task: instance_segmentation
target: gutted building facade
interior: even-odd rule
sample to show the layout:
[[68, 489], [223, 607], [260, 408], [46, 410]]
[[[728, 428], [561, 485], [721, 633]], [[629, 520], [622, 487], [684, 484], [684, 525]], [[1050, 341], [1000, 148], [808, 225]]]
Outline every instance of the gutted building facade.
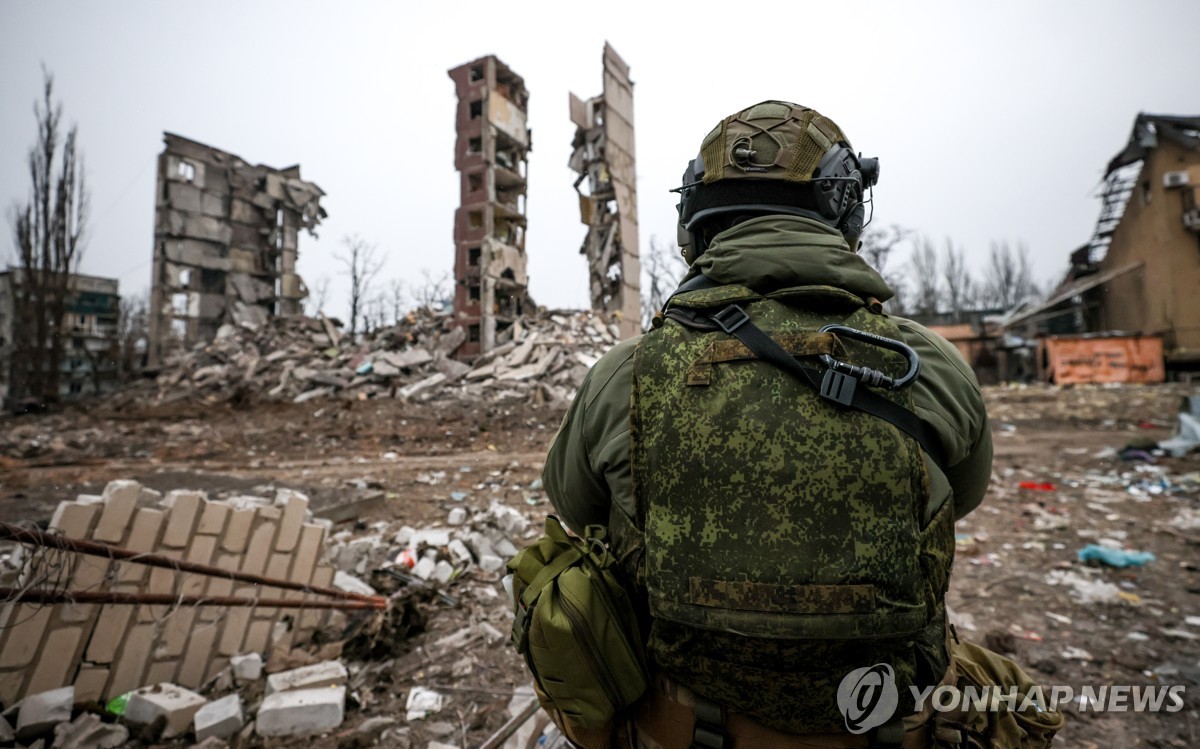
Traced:
[[528, 93], [522, 79], [495, 56], [486, 56], [449, 70], [457, 95], [455, 166], [460, 174], [460, 205], [454, 219], [455, 271], [454, 309], [456, 322], [466, 331], [465, 341], [456, 352], [458, 358], [470, 359], [511, 338], [513, 322], [530, 307], [525, 248], [528, 155], [531, 149], [531, 134], [527, 124]]
[[622, 337], [629, 337], [641, 332], [640, 275], [632, 82], [629, 77], [629, 67], [610, 45], [606, 44], [603, 53], [603, 87], [601, 95], [584, 101], [572, 93], [569, 100], [571, 119], [577, 128], [569, 164], [579, 175], [574, 185], [578, 193], [582, 221], [588, 228], [580, 251], [588, 260], [591, 309], [617, 321]]
[[[64, 318], [59, 326], [63, 347], [58, 376], [58, 397], [64, 400], [111, 391], [118, 385], [120, 344], [118, 333], [120, 310], [120, 299], [117, 279], [71, 273], [66, 283], [68, 291], [64, 309]], [[16, 340], [18, 327], [30, 328], [35, 324], [29, 317], [37, 312], [21, 304], [27, 271], [20, 268], [10, 268], [0, 273], [0, 400], [25, 393], [10, 392], [17, 383], [45, 376], [45, 370], [41, 373], [29, 371], [28, 364], [17, 350]]]
[[1062, 284], [1045, 301], [1017, 313], [1004, 322], [1004, 329], [1030, 339], [1040, 336], [1085, 336], [1089, 339], [1132, 339], [1142, 346], [1144, 341], [1159, 338], [1167, 369], [1200, 370], [1200, 245], [1200, 116], [1138, 114], [1128, 143], [1107, 165], [1101, 197], [1101, 210], [1092, 239], [1070, 255], [1070, 269]]
[[300, 313], [307, 290], [296, 270], [299, 231], [307, 230], [311, 235], [325, 214], [318, 202], [323, 193], [317, 185], [301, 180], [299, 165], [280, 169], [248, 163], [236, 155], [169, 133], [163, 134], [166, 147], [158, 161], [154, 252], [147, 365], [157, 367], [173, 350], [213, 339], [222, 324], [262, 325], [270, 317]]
[[1100, 274], [1114, 274], [1107, 282], [1100, 318], [1095, 324], [1102, 328], [1162, 335], [1167, 361], [1189, 369], [1200, 368], [1200, 116], [1185, 117], [1141, 114], [1136, 119], [1129, 143], [1109, 164], [1106, 172], [1110, 179], [1121, 173], [1131, 174], [1129, 194], [1098, 269]]

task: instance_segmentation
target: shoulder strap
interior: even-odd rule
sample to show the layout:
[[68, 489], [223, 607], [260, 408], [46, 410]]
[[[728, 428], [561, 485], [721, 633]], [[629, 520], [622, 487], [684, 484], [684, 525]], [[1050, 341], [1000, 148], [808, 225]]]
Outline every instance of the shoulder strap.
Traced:
[[717, 282], [701, 273], [681, 284], [664, 305], [665, 315], [691, 328], [706, 331], [722, 330], [738, 339], [761, 359], [772, 363], [811, 385], [821, 396], [838, 404], [856, 409], [885, 420], [914, 439], [941, 469], [947, 468], [945, 451], [935, 430], [912, 411], [872, 391], [867, 387], [855, 387], [845, 376], [831, 370], [825, 373], [803, 366], [777, 342], [752, 323], [740, 305], [729, 305], [713, 315], [703, 311], [676, 307], [669, 308], [671, 298], [681, 293], [720, 286]]
[[737, 305], [730, 305], [709, 318], [716, 326], [737, 338], [761, 359], [772, 363], [811, 385], [823, 397], [836, 403], [851, 407], [887, 421], [916, 440], [940, 468], [946, 469], [946, 457], [939, 438], [933, 429], [910, 410], [873, 392], [867, 387], [854, 387], [847, 393], [838, 386], [846, 379], [823, 377], [814, 370], [803, 366], [777, 342], [751, 322], [748, 315]]

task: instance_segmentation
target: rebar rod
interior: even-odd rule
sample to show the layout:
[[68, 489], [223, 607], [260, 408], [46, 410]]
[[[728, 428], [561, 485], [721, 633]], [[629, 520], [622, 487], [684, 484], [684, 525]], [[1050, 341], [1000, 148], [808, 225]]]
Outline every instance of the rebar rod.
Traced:
[[25, 603], [58, 604], [67, 603], [84, 604], [195, 606], [250, 607], [304, 609], [336, 609], [347, 610], [380, 609], [386, 608], [387, 600], [380, 597], [377, 601], [335, 600], [301, 601], [281, 599], [268, 599], [227, 596], [205, 596], [140, 593], [125, 593], [110, 591], [55, 591], [0, 587], [0, 599], [8, 603]]
[[373, 608], [382, 608], [386, 606], [386, 599], [378, 596], [370, 596], [329, 588], [282, 580], [254, 574], [227, 570], [212, 566], [88, 541], [16, 526], [0, 522], [0, 540], [14, 540], [20, 543], [61, 550], [133, 563], [214, 577], [222, 577], [236, 581], [315, 594], [337, 599], [367, 603]]

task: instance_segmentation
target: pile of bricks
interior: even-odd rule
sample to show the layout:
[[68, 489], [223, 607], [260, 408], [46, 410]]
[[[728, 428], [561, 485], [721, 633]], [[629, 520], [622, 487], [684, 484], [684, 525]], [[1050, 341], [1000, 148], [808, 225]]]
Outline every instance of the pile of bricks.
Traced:
[[[226, 668], [231, 656], [302, 644], [329, 620], [329, 610], [242, 607], [93, 604], [40, 605], [26, 602], [0, 605], [0, 702], [10, 704], [22, 696], [73, 685], [76, 700], [107, 700], [146, 685], [171, 683], [195, 689]], [[245, 573], [320, 587], [331, 586], [336, 570], [321, 561], [329, 523], [309, 521], [308, 498], [294, 490], [278, 490], [273, 498], [244, 496], [211, 502], [202, 491], [171, 491], [164, 496], [133, 481], [113, 481], [100, 496], [85, 495], [60, 504], [49, 526], [52, 533]], [[311, 600], [311, 594], [295, 590], [278, 590], [221, 578], [48, 549], [36, 554], [18, 546], [25, 557], [7, 585], [20, 588], [58, 587], [71, 591], [96, 591], [258, 599]]]

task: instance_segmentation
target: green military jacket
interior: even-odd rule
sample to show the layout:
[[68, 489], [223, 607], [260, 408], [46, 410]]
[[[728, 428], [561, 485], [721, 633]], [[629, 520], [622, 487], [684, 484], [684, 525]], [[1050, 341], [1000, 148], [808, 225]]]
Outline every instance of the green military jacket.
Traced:
[[[549, 449], [543, 475], [544, 486], [558, 514], [577, 533], [590, 524], [609, 525], [611, 510], [619, 510], [633, 523], [634, 513], [629, 437], [633, 358], [640, 336], [615, 345], [588, 373]], [[799, 217], [769, 216], [746, 221], [718, 235], [692, 268], [691, 274], [702, 272], [717, 283], [746, 285], [761, 293], [802, 285], [826, 285], [843, 289], [865, 299], [889, 300], [894, 293], [866, 260], [851, 252], [839, 232], [815, 221]], [[933, 508], [952, 501], [958, 519], [978, 506], [989, 483], [992, 460], [992, 444], [987, 415], [976, 378], [955, 347], [940, 336], [911, 321], [894, 316], [905, 342], [921, 356], [921, 374], [911, 389], [918, 415], [934, 428], [947, 456], [945, 472], [927, 459]]]

